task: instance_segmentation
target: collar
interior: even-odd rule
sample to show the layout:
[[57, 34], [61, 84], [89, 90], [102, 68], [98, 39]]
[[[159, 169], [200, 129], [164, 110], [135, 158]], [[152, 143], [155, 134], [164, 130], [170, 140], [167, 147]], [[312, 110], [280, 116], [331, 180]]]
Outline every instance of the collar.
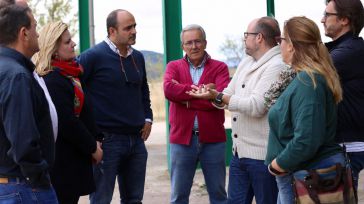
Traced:
[[342, 43], [342, 42], [352, 38], [355, 37], [353, 33], [353, 32], [350, 31], [341, 36], [337, 39], [333, 41], [326, 43], [325, 44], [329, 51], [330, 51], [338, 45]]
[[4, 46], [0, 46], [0, 55], [3, 56], [11, 58], [18, 62], [18, 63], [22, 65], [31, 72], [33, 72], [35, 68], [35, 66], [31, 60], [23, 55], [23, 54], [14, 49]]
[[204, 67], [205, 64], [207, 60], [209, 60], [211, 58], [209, 54], [208, 54], [206, 51], [203, 59], [201, 63], [196, 67], [192, 64], [188, 56], [187, 57], [187, 53], [184, 58], [189, 64], [192, 68], [194, 68], [198, 69]]
[[115, 44], [114, 44], [107, 36], [105, 40], [104, 40], [109, 46], [112, 51], [121, 56], [125, 58], [126, 58], [132, 54], [133, 50], [134, 49], [130, 46], [128, 46], [128, 48], [126, 56], [121, 55], [120, 51], [119, 50]]

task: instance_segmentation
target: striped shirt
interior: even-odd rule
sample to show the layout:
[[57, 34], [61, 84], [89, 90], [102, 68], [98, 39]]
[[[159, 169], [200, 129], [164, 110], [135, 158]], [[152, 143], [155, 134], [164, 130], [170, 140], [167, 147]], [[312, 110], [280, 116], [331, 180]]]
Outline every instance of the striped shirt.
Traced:
[[[189, 63], [191, 77], [194, 85], [197, 85], [201, 77], [204, 70], [205, 63], [206, 61], [209, 57], [206, 53], [204, 56], [203, 62], [202, 60], [201, 64], [196, 67], [192, 64], [189, 58], [187, 56], [187, 59]], [[197, 115], [195, 116], [194, 125], [194, 130], [198, 130], [198, 122]]]
[[[346, 147], [346, 151], [349, 152], [364, 152], [364, 142], [345, 142]], [[341, 144], [340, 144], [341, 146], [343, 145]]]

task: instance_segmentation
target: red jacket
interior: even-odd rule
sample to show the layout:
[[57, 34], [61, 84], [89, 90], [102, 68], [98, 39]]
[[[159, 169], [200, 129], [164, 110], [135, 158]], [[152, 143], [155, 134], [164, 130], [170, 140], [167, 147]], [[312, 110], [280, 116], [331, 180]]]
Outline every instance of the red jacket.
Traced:
[[[170, 128], [170, 143], [190, 145], [195, 115], [197, 115], [199, 130], [199, 141], [202, 143], [208, 143], [225, 142], [226, 138], [224, 126], [224, 110], [219, 110], [212, 105], [210, 101], [201, 99], [196, 99], [186, 94], [186, 91], [190, 91], [193, 83], [191, 78], [189, 64], [186, 58], [168, 62], [164, 78], [164, 92], [165, 96], [170, 102], [169, 116]], [[216, 89], [220, 92], [229, 84], [229, 72], [226, 64], [222, 62], [208, 58], [204, 66], [204, 70], [198, 84], [204, 84], [213, 83], [216, 85]], [[188, 109], [185, 103], [187, 100], [190, 104]], [[173, 83], [172, 80], [176, 80], [180, 84]]]

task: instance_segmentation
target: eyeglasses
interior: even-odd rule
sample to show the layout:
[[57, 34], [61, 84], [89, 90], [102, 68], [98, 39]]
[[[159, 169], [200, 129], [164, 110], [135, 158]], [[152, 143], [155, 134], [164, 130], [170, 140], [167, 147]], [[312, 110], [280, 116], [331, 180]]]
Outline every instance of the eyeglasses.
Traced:
[[286, 38], [282, 37], [277, 37], [276, 40], [278, 44], [281, 44], [282, 40], [286, 40]]
[[250, 35], [257, 35], [260, 33], [252, 32], [244, 32], [244, 39], [245, 39]]
[[183, 45], [189, 48], [193, 47], [194, 44], [196, 47], [202, 46], [201, 45], [203, 44], [204, 40], [191, 40], [193, 41], [188, 41], [183, 43]]
[[136, 85], [136, 86], [140, 85], [142, 81], [141, 79], [140, 72], [135, 62], [133, 55], [131, 55], [132, 62], [135, 69], [137, 73], [138, 77], [138, 79], [136, 80], [129, 80], [129, 78], [125, 70], [122, 59], [122, 57], [120, 54], [119, 58], [120, 56], [120, 61], [121, 69], [124, 75], [125, 79], [127, 85]]
[[332, 13], [324, 11], [323, 16], [325, 19], [329, 17], [330, 16], [337, 16], [340, 14], [336, 13]]

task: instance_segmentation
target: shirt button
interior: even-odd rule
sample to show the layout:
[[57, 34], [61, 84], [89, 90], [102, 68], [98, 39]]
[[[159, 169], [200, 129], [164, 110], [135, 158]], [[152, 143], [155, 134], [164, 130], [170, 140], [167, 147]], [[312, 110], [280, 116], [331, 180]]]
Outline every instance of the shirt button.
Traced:
[[242, 88], [245, 88], [245, 84], [242, 84]]
[[234, 117], [233, 119], [234, 123], [236, 121], [236, 117]]
[[234, 138], [237, 138], [237, 134], [234, 134]]

